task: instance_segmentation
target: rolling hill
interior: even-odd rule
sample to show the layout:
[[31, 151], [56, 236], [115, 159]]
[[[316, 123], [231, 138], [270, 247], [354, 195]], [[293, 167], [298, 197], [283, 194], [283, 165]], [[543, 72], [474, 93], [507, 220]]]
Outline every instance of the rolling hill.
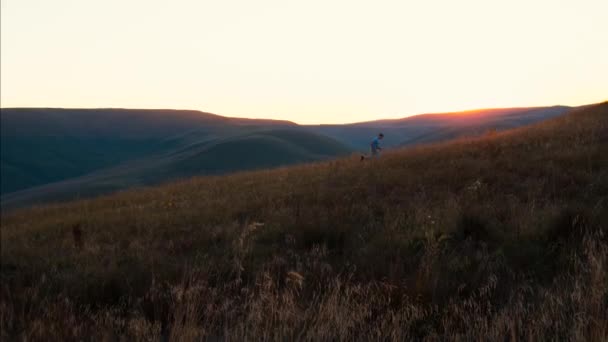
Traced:
[[53, 109], [3, 108], [0, 113], [1, 139], [1, 156], [0, 165], [2, 174], [1, 195], [36, 186], [80, 176], [128, 161], [161, 154], [180, 148], [191, 139], [197, 142], [263, 129], [286, 127], [294, 127], [295, 124], [285, 121], [257, 120], [228, 118], [204, 112], [171, 110], [81, 109]]
[[391, 147], [441, 141], [464, 136], [476, 136], [493, 129], [500, 130], [521, 126], [563, 114], [569, 107], [553, 107], [492, 109], [456, 113], [426, 114], [395, 120], [385, 120], [347, 125], [300, 126], [286, 121], [230, 118], [203, 112], [179, 110], [79, 109], [51, 109], [3, 108], [0, 113], [1, 126], [0, 173], [0, 203], [4, 209], [48, 201], [81, 198], [133, 187], [158, 184], [176, 178], [274, 167], [326, 159], [347, 154], [355, 151], [366, 152], [371, 138], [379, 131], [385, 132], [384, 146]]
[[[146, 189], [132, 190], [93, 199], [15, 210], [1, 215], [0, 330], [2, 340], [248, 340], [567, 340], [606, 341], [608, 334], [608, 131], [608, 101], [529, 126], [480, 137], [398, 149], [367, 163], [352, 157], [276, 169], [194, 178]], [[261, 141], [252, 134], [229, 140], [227, 145], [212, 143], [188, 152], [189, 157], [203, 151], [231, 151], [235, 144], [262, 144], [286, 134], [281, 130], [265, 134]], [[315, 150], [292, 141], [288, 146], [309, 151]]]
[[172, 180], [200, 175], [212, 175], [238, 171], [277, 167], [298, 163], [317, 161], [350, 154], [351, 150], [335, 140], [309, 132], [292, 129], [276, 129], [267, 131], [263, 130], [240, 135], [233, 135], [226, 138], [211, 139], [182, 146], [171, 142], [174, 149], [159, 155], [140, 159], [97, 171], [86, 175], [27, 189], [4, 195], [1, 200], [4, 209], [52, 201], [88, 197], [137, 186], [152, 185]]
[[443, 141], [460, 137], [481, 135], [490, 130], [500, 131], [530, 124], [564, 114], [573, 108], [562, 106], [554, 106], [552, 107], [518, 108], [486, 109], [462, 112], [427, 114], [417, 115], [401, 119], [383, 120], [344, 125], [327, 125], [311, 126], [315, 131], [335, 138], [356, 149], [363, 150], [368, 149], [369, 139], [379, 132], [385, 133], [384, 144], [389, 147], [402, 146]]

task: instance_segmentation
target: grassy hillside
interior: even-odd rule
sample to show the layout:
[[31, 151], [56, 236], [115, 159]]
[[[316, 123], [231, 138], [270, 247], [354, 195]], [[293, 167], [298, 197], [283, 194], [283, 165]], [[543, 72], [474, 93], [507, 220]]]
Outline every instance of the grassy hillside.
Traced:
[[[387, 147], [433, 142], [464, 136], [475, 136], [492, 129], [506, 129], [524, 125], [564, 113], [568, 107], [555, 107], [492, 109], [456, 113], [428, 114], [397, 120], [385, 120], [349, 125], [327, 126], [299, 126], [286, 121], [261, 120], [230, 118], [203, 112], [182, 110], [85, 109], [19, 108], [3, 108], [0, 112], [1, 129], [0, 190], [4, 207], [7, 202], [28, 204], [34, 201], [13, 199], [53, 200], [86, 196], [114, 190], [122, 190], [144, 184], [155, 184], [177, 177], [264, 168], [322, 159], [326, 156], [340, 155], [346, 146], [339, 146], [331, 137], [352, 149], [367, 151], [370, 139], [381, 130], [387, 135], [383, 142]], [[213, 152], [205, 153], [201, 161], [190, 160], [191, 164], [180, 165], [186, 172], [165, 172], [166, 178], [160, 178], [161, 172], [140, 171], [141, 167], [165, 170], [172, 159], [171, 155], [184, 154], [184, 150], [198, 148], [245, 135], [257, 134], [269, 130], [277, 130], [289, 135], [289, 139], [304, 147], [304, 151], [285, 146], [276, 152], [269, 141], [253, 143], [260, 147], [265, 144], [272, 148], [265, 154], [260, 151], [245, 155], [242, 165], [235, 159], [220, 157], [214, 163], [208, 158]], [[91, 182], [100, 178], [113, 180], [95, 184]], [[314, 137], [298, 131], [316, 132]], [[237, 150], [225, 150], [231, 157]], [[80, 190], [83, 182], [90, 184]], [[342, 151], [327, 152], [336, 148]], [[59, 191], [61, 196], [51, 196]]]
[[124, 162], [132, 159], [145, 157], [165, 150], [156, 141], [146, 140], [82, 138], [54, 136], [34, 137], [2, 137], [0, 139], [0, 152], [2, 157], [0, 161], [0, 183], [1, 195], [40, 185], [75, 177]]
[[115, 339], [118, 335], [130, 340], [158, 339], [163, 336], [176, 341], [210, 339], [407, 340], [606, 340], [608, 336], [608, 138], [608, 102], [532, 126], [477, 138], [404, 149], [383, 155], [380, 160], [362, 163], [352, 158], [279, 169], [191, 179], [146, 190], [125, 192], [93, 200], [16, 211], [2, 214], [0, 324], [2, 339]]
[[322, 136], [306, 132], [291, 130], [282, 130], [278, 131], [265, 131], [213, 142], [194, 152], [188, 151], [187, 155], [171, 166], [180, 176], [185, 176], [203, 173], [220, 173], [241, 170], [260, 169], [292, 164], [305, 161], [313, 161], [334, 156], [342, 156], [350, 154], [351, 150], [335, 140]]
[[198, 139], [189, 134], [177, 137], [162, 143], [173, 147], [165, 152], [123, 163], [115, 167], [102, 169], [87, 175], [24, 190], [2, 196], [1, 206], [6, 209], [61, 200], [84, 198], [138, 186], [154, 185], [176, 179], [198, 175], [207, 175], [222, 174], [236, 171], [269, 168], [307, 162], [317, 161], [350, 154], [351, 150], [339, 142], [327, 137], [293, 128], [266, 130], [259, 128], [248, 128], [244, 134], [232, 133], [219, 138]]
[[0, 115], [1, 140], [0, 163], [1, 180], [0, 193], [5, 194], [32, 187], [73, 178], [129, 161], [159, 155], [176, 149], [189, 142], [186, 138], [193, 139], [198, 142], [257, 130], [284, 127], [292, 127], [296, 125], [287, 121], [256, 120], [229, 118], [197, 111], [171, 110], [93, 109], [2, 108]]

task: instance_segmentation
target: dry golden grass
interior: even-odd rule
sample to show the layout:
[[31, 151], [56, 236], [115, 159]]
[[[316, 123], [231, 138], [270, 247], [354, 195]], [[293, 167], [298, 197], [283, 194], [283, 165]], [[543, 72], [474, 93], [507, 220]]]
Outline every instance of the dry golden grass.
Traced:
[[245, 340], [575, 340], [608, 340], [608, 237], [608, 102], [537, 125], [484, 137], [394, 151], [371, 163], [352, 158], [274, 170], [192, 179], [148, 189], [129, 191], [101, 198], [16, 211], [2, 214], [0, 324], [2, 340]]

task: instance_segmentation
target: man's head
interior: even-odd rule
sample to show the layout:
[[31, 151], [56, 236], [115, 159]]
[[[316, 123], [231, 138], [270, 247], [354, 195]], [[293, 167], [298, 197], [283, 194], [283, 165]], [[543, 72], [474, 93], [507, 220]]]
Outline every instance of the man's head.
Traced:
[[378, 137], [379, 139], [383, 139], [384, 137], [383, 133], [379, 133]]

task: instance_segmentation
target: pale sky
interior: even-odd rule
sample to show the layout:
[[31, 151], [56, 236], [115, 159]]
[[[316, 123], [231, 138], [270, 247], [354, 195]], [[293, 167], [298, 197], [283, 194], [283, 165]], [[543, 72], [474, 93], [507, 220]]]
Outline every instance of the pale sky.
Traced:
[[229, 116], [284, 119], [302, 123], [341, 123], [400, 117], [420, 113], [494, 107], [548, 105], [580, 105], [608, 100], [608, 0], [375, 0], [371, 1], [341, 0], [216, 0], [212, 1], [164, 0], [1, 0], [1, 107], [51, 107], [86, 108], [99, 107], [196, 109]]

